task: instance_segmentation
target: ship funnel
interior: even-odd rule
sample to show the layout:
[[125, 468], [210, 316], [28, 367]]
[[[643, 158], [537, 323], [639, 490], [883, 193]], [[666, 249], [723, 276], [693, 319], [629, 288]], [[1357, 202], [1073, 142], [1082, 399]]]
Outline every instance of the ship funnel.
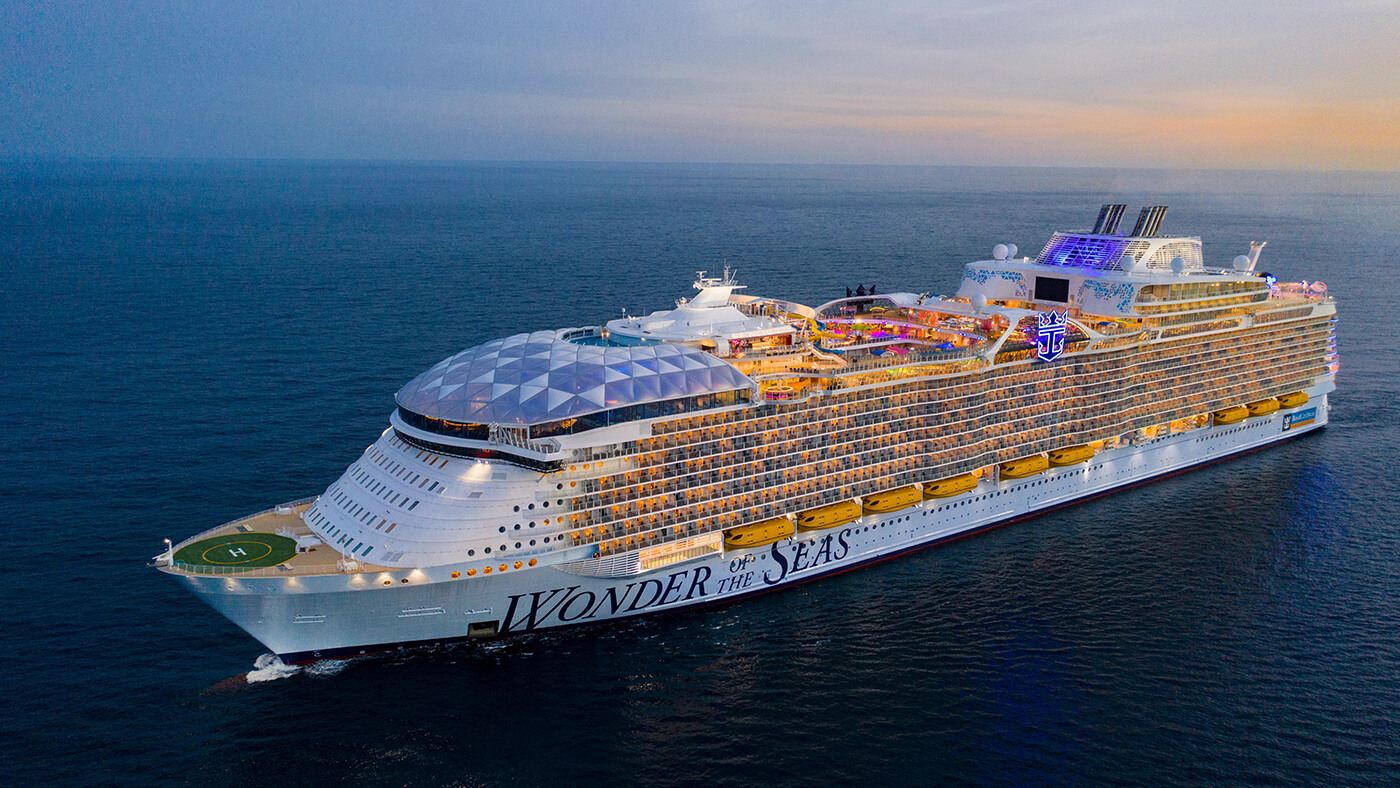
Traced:
[[1115, 233], [1127, 206], [1123, 204], [1103, 204], [1091, 234], [1111, 234]]
[[1165, 216], [1168, 206], [1149, 206], [1142, 208], [1131, 235], [1135, 237], [1151, 237], [1156, 235]]

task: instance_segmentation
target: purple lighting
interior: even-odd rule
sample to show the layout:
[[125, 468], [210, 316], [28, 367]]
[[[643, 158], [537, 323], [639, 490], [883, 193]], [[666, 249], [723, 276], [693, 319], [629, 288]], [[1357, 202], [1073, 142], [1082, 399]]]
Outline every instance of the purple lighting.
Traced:
[[1126, 238], [1062, 235], [1057, 233], [1041, 252], [1036, 262], [1043, 265], [1105, 269], [1115, 268], [1117, 260], [1121, 257], [1129, 242]]

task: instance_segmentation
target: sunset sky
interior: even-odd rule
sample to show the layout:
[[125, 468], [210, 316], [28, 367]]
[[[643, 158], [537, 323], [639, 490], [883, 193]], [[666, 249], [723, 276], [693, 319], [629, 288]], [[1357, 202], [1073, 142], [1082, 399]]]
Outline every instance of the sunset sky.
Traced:
[[1337, 0], [1333, 2], [997, 2], [890, 2], [856, 10], [837, 3], [660, 2], [367, 4], [323, 3], [21, 3], [0, 10], [0, 158], [45, 156], [859, 163], [1400, 170], [1400, 0]]

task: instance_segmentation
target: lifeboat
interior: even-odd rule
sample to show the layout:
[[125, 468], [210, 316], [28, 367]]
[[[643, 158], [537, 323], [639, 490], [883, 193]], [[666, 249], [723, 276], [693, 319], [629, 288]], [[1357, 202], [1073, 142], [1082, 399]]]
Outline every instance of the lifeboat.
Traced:
[[1247, 404], [1247, 407], [1250, 417], [1270, 415], [1279, 409], [1280, 402], [1276, 399], [1271, 398]]
[[1307, 404], [1309, 398], [1306, 393], [1300, 391], [1283, 395], [1278, 398], [1279, 405], [1283, 408], [1295, 408]]
[[973, 474], [969, 473], [924, 484], [923, 489], [924, 496], [928, 498], [937, 498], [948, 497], [975, 489], [978, 483], [978, 477]]
[[1037, 474], [1045, 470], [1050, 465], [1045, 455], [1033, 455], [1006, 462], [1001, 464], [1001, 477], [1006, 479], [1023, 478]]
[[1095, 452], [1093, 448], [1087, 445], [1078, 445], [1058, 449], [1048, 452], [1048, 460], [1051, 465], [1064, 466], [1076, 464], [1086, 461], [1094, 456]]
[[1248, 408], [1241, 406], [1234, 406], [1214, 413], [1214, 424], [1221, 425], [1231, 424], [1242, 420], [1250, 415]]
[[867, 513], [881, 513], [893, 511], [911, 506], [922, 500], [922, 488], [918, 484], [885, 492], [877, 493], [863, 497], [863, 511]]
[[786, 518], [779, 517], [748, 525], [726, 530], [724, 536], [725, 549], [751, 548], [770, 544], [794, 535], [795, 528], [792, 522]]
[[804, 530], [819, 530], [833, 527], [851, 522], [859, 518], [862, 514], [860, 506], [852, 501], [843, 501], [803, 512], [797, 516], [797, 528]]

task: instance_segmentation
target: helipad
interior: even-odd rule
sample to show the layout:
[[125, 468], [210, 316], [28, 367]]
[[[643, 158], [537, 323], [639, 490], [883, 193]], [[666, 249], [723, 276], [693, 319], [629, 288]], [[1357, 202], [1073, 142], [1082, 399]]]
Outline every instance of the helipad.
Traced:
[[190, 565], [218, 567], [249, 568], [268, 567], [283, 563], [298, 554], [296, 540], [275, 534], [250, 532], [224, 535], [198, 541], [183, 547], [175, 553], [174, 562]]

